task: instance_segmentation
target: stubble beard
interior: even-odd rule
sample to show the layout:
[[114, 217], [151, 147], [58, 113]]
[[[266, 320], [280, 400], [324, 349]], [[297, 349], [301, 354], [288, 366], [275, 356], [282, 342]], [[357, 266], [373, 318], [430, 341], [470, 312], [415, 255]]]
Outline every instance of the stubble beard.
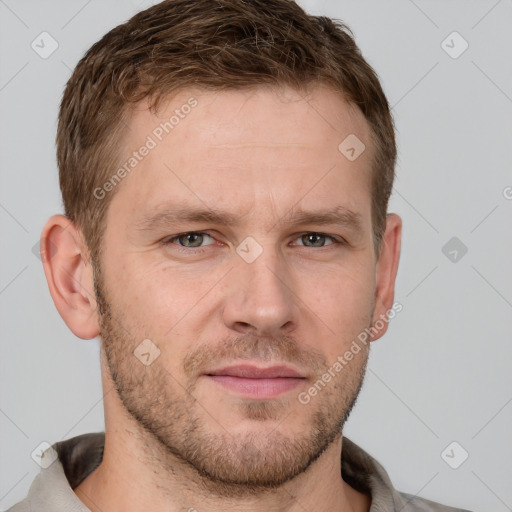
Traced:
[[[250, 496], [275, 489], [307, 471], [310, 467], [342, 433], [342, 428], [354, 406], [362, 386], [369, 350], [362, 350], [354, 360], [306, 405], [300, 404], [294, 394], [290, 400], [242, 401], [239, 407], [239, 416], [254, 423], [254, 428], [245, 433], [232, 433], [229, 426], [219, 421], [217, 431], [208, 431], [204, 420], [211, 420], [215, 405], [210, 403], [199, 404], [194, 395], [196, 378], [179, 384], [165, 367], [164, 357], [160, 357], [148, 367], [141, 364], [132, 353], [141, 340], [132, 336], [129, 330], [122, 326], [126, 317], [108, 301], [101, 274], [96, 266], [95, 288], [100, 320], [100, 337], [110, 375], [121, 402], [128, 414], [135, 422], [150, 465], [157, 466], [173, 475], [179, 466], [191, 467], [205, 488], [221, 497]], [[208, 346], [191, 349], [183, 364], [184, 374], [196, 375], [193, 371], [211, 361], [220, 360], [220, 355], [245, 358], [249, 356], [266, 360], [297, 362], [315, 369], [314, 373], [319, 376], [326, 371], [328, 364], [320, 353], [300, 350], [295, 341], [287, 337], [272, 340], [238, 337], [225, 341], [213, 350]], [[299, 436], [289, 437], [283, 433], [283, 428], [265, 428], [265, 422], [285, 423], [291, 405], [295, 408], [304, 408], [306, 430]]]

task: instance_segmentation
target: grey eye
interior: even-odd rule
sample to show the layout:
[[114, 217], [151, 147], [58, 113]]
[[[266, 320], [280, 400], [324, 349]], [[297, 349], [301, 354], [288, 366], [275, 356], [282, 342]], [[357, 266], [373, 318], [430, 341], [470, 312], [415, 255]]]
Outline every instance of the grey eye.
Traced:
[[179, 244], [184, 247], [194, 248], [201, 247], [206, 240], [209, 235], [205, 233], [185, 233], [174, 238], [174, 240], [177, 240]]
[[326, 243], [326, 238], [332, 238], [326, 235], [319, 233], [309, 233], [301, 236], [300, 238], [303, 245], [309, 247], [323, 247]]

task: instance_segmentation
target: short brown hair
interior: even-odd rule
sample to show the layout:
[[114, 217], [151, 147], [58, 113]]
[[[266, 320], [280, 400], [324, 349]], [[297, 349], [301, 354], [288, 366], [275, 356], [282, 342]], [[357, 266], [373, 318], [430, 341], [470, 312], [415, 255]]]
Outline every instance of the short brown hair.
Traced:
[[373, 237], [378, 255], [385, 227], [387, 207], [393, 183], [396, 154], [394, 127], [388, 103], [375, 72], [362, 56], [349, 30], [342, 22], [321, 16], [310, 16], [292, 0], [166, 0], [137, 14], [125, 23], [114, 28], [90, 48], [77, 65], [65, 89], [60, 108], [56, 142], [60, 184], [66, 216], [80, 228], [93, 260], [99, 255], [106, 214], [113, 192], [100, 200], [92, 192], [111, 176], [119, 164], [119, 150], [132, 105], [147, 98], [151, 111], [156, 112], [161, 99], [187, 87], [198, 87], [210, 90], [241, 89], [265, 84], [293, 86], [299, 92], [316, 83], [328, 84], [361, 110], [370, 126], [374, 145], [371, 186]]

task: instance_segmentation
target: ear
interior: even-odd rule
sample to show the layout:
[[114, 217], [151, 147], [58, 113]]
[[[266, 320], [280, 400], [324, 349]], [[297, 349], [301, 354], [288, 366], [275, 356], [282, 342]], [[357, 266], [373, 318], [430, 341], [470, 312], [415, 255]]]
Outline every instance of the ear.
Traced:
[[376, 267], [376, 279], [375, 304], [372, 322], [374, 328], [370, 328], [371, 334], [371, 341], [377, 340], [384, 335], [387, 330], [389, 319], [389, 311], [393, 309], [394, 293], [395, 281], [397, 273], [400, 254], [401, 244], [402, 222], [400, 217], [395, 214], [388, 214], [386, 220], [386, 228], [383, 236], [380, 255]]
[[75, 335], [83, 339], [92, 339], [99, 335], [99, 324], [94, 289], [92, 266], [89, 261], [89, 254], [80, 230], [65, 215], [54, 215], [46, 222], [41, 235], [40, 247], [44, 270], [52, 299], [63, 320]]

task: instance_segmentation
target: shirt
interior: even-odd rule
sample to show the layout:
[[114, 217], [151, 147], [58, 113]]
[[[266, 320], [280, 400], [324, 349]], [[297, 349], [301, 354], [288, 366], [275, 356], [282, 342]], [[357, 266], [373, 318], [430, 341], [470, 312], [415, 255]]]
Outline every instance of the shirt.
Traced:
[[[100, 432], [80, 435], [54, 444], [43, 453], [41, 459], [42, 469], [33, 481], [26, 498], [9, 509], [8, 512], [90, 512], [73, 491], [82, 481], [98, 467], [102, 460], [105, 440], [105, 432]], [[449, 507], [415, 496], [397, 491], [393, 486], [387, 473], [379, 463], [355, 443], [344, 437], [342, 444], [341, 462], [342, 466], [342, 478], [355, 489], [372, 497], [370, 512], [469, 512], [466, 510]]]

